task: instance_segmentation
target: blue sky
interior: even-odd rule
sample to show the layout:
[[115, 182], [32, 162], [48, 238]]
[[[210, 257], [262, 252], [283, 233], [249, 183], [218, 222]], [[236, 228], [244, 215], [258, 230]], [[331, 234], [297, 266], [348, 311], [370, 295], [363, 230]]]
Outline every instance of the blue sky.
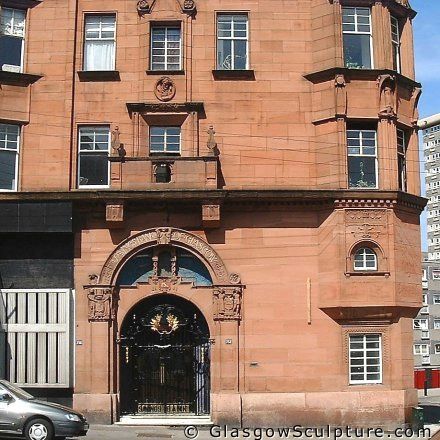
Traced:
[[[421, 117], [429, 116], [433, 114], [440, 113], [440, 7], [440, 0], [410, 0], [411, 7], [419, 13], [414, 20], [414, 37], [416, 64], [416, 79], [423, 84], [423, 93], [419, 105], [419, 112]], [[426, 228], [426, 211], [422, 216], [422, 246], [423, 250], [427, 250]], [[422, 187], [424, 191], [424, 174], [422, 174]], [[423, 163], [421, 163], [421, 171], [424, 171]], [[421, 134], [420, 136], [420, 145], [421, 143]]]

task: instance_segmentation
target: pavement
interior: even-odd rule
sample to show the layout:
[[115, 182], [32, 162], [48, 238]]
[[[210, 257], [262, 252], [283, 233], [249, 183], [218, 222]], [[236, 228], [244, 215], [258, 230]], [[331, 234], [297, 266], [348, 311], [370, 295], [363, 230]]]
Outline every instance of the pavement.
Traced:
[[83, 437], [75, 440], [182, 440], [211, 440], [216, 438], [223, 439], [232, 439], [236, 438], [254, 440], [263, 440], [287, 438], [292, 439], [296, 438], [305, 440], [316, 439], [345, 440], [343, 439], [384, 439], [395, 440], [403, 438], [424, 439], [429, 439], [432, 435], [440, 430], [440, 425], [435, 426], [431, 425], [425, 426], [430, 430], [424, 433], [420, 432], [411, 436], [404, 435], [403, 432], [396, 436], [394, 432], [385, 432], [381, 435], [377, 436], [372, 433], [368, 436], [366, 432], [358, 436], [336, 435], [335, 430], [329, 433], [317, 431], [309, 431], [307, 436], [290, 431], [289, 435], [280, 435], [275, 428], [275, 431], [269, 429], [251, 430], [247, 433], [243, 432], [239, 433], [232, 428], [225, 432], [223, 428], [215, 428], [212, 432], [209, 427], [191, 427], [189, 431], [185, 426], [173, 427], [158, 427], [150, 426], [146, 427], [138, 426], [116, 426], [92, 425], [86, 437]]

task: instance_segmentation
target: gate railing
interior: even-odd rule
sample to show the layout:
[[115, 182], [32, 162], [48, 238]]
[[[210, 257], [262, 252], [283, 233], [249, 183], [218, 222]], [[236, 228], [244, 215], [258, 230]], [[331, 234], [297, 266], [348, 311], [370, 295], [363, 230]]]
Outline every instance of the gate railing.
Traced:
[[26, 387], [68, 388], [73, 386], [73, 375], [71, 370], [72, 360], [72, 338], [73, 332], [71, 328], [73, 312], [73, 292], [69, 289], [0, 289], [0, 376], [20, 386]]

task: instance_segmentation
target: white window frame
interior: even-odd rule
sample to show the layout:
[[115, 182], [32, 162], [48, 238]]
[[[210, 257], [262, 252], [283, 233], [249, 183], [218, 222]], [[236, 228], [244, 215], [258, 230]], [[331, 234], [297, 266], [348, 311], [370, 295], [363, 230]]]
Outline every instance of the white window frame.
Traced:
[[[4, 151], [11, 152], [15, 153], [15, 169], [14, 184], [15, 182], [14, 188], [10, 189], [1, 189], [0, 187], [0, 192], [16, 192], [18, 189], [19, 165], [20, 154], [21, 138], [21, 133], [22, 129], [21, 125], [17, 124], [6, 124], [0, 123], [0, 127], [6, 127], [5, 134], [5, 140], [3, 141], [0, 140], [0, 155]], [[8, 127], [13, 127], [18, 129], [16, 145], [16, 149], [8, 148], [6, 147], [8, 140]], [[4, 146], [1, 145], [4, 143]]]
[[[378, 158], [378, 141], [377, 130], [365, 129], [354, 129], [347, 127], [346, 131], [347, 141], [347, 162], [349, 157], [375, 157], [375, 176], [376, 184], [375, 186], [361, 187], [354, 187], [350, 186], [350, 177], [348, 164], [347, 163], [348, 184], [349, 189], [365, 190], [378, 189], [379, 183]], [[374, 133], [375, 147], [375, 155], [367, 154], [363, 154], [364, 148], [371, 148], [371, 146], [363, 145], [363, 137], [364, 133]], [[359, 139], [360, 143], [359, 147], [351, 146], [348, 145], [349, 144], [348, 139], [358, 139], [356, 138], [349, 138], [349, 131], [359, 131]], [[349, 151], [350, 148], [359, 148], [360, 154], [354, 154]]]
[[[151, 27], [150, 58], [150, 69], [153, 71], [167, 71], [174, 72], [183, 70], [183, 53], [182, 30], [182, 25], [154, 25]], [[168, 46], [168, 33], [170, 29], [178, 29], [180, 33], [179, 44], [179, 64], [178, 69], [170, 69], [168, 66], [168, 57], [172, 55], [168, 55], [168, 50], [170, 49]], [[157, 63], [160, 64], [164, 64], [164, 69], [156, 69], [154, 66], [154, 56], [153, 51], [160, 48], [154, 48], [155, 41], [154, 40], [154, 31], [158, 29], [165, 29], [164, 56], [164, 63]]]
[[[108, 13], [86, 13], [84, 16], [84, 33], [83, 56], [83, 70], [89, 72], [94, 70], [87, 69], [86, 50], [86, 46], [88, 42], [113, 41], [113, 52], [112, 69], [106, 70], [107, 71], [114, 71], [116, 68], [116, 53], [117, 19], [116, 14]], [[102, 37], [102, 33], [103, 27], [102, 20], [100, 21], [98, 31], [100, 37], [94, 38], [87, 37], [87, 20], [93, 18], [97, 19], [101, 19], [105, 17], [110, 17], [114, 18], [114, 26], [113, 31], [114, 33], [113, 37]]]
[[[406, 158], [407, 154], [407, 144], [406, 133], [404, 130], [397, 128], [397, 150], [398, 162], [402, 161], [403, 163], [401, 174], [398, 179], [401, 180], [402, 185], [399, 186], [401, 191], [406, 192], [407, 190], [407, 162]], [[400, 184], [400, 180], [399, 183]]]
[[396, 59], [392, 61], [397, 63], [396, 64], [396, 71], [401, 74], [401, 53], [400, 49], [401, 45], [400, 36], [400, 24], [398, 18], [392, 15], [391, 16], [391, 39], [393, 47], [393, 59], [394, 57], [394, 48], [397, 47], [396, 54]]
[[[78, 127], [78, 151], [77, 160], [78, 164], [77, 169], [77, 182], [78, 188], [83, 189], [101, 189], [110, 187], [110, 161], [108, 161], [107, 184], [103, 185], [85, 185], [80, 183], [80, 156], [83, 154], [91, 154], [100, 152], [103, 156], [106, 150], [94, 150], [96, 149], [88, 150], [81, 150], [81, 132], [83, 131], [97, 129], [108, 129], [108, 141], [107, 158], [110, 154], [111, 142], [111, 136], [110, 127], [106, 125], [89, 125], [83, 125]], [[95, 144], [95, 134], [94, 136], [93, 144]]]
[[[250, 66], [249, 37], [250, 37], [249, 14], [244, 12], [223, 12], [217, 13], [216, 20], [216, 69], [228, 71], [229, 70], [240, 70], [235, 68], [235, 46], [234, 42], [239, 40], [246, 41], [246, 70], [249, 70]], [[229, 69], [219, 65], [218, 60], [218, 48], [220, 40], [227, 40], [231, 41], [231, 68]], [[224, 37], [219, 35], [220, 31], [219, 26], [219, 19], [226, 16], [232, 16], [231, 25], [231, 37]], [[246, 17], [246, 37], [241, 37], [235, 36], [234, 19], [236, 16]]]
[[435, 318], [433, 321], [433, 329], [436, 329], [434, 330], [440, 329], [440, 319]]
[[[26, 10], [16, 8], [0, 7], [0, 22], [2, 19], [2, 11], [12, 11], [12, 32], [7, 34], [6, 35], [21, 39], [21, 49], [20, 66], [14, 66], [19, 68], [19, 73], [23, 73], [24, 69], [24, 59], [25, 49], [26, 31], [26, 27], [27, 15]], [[22, 35], [14, 35], [15, 20], [15, 16], [17, 11], [24, 16], [23, 21], [24, 22], [23, 27]], [[4, 70], [2, 66], [0, 66], [0, 70]], [[0, 23], [0, 33], [2, 26]]]
[[[438, 270], [433, 270], [432, 273], [432, 279], [435, 280], [440, 280], [440, 271]], [[437, 229], [439, 229], [438, 227]]]
[[[367, 70], [376, 68], [374, 66], [373, 38], [372, 25], [372, 14], [371, 8], [367, 7], [361, 7], [347, 6], [342, 9], [347, 9], [351, 8], [355, 9], [354, 21], [355, 29], [354, 31], [347, 31], [343, 29], [343, 34], [352, 35], [369, 35], [370, 49], [370, 61], [371, 67], [367, 68]], [[369, 9], [369, 25], [370, 29], [369, 32], [361, 31], [358, 30], [359, 23], [358, 22], [358, 9]], [[347, 24], [351, 25], [354, 23], [344, 23], [343, 19], [345, 14], [342, 14], [342, 26], [344, 29], [344, 24], [347, 25]], [[345, 53], [343, 53], [344, 59], [344, 67], [345, 65]]]
[[[382, 341], [382, 334], [371, 333], [361, 334], [353, 333], [348, 335], [349, 365], [349, 385], [368, 384], [381, 384], [383, 381], [383, 364]], [[368, 367], [366, 363], [367, 353], [372, 351], [379, 351], [379, 372], [369, 372], [372, 374], [379, 374], [379, 379], [367, 379]], [[359, 367], [359, 365], [352, 365], [352, 359], [363, 359], [363, 364], [364, 372], [362, 373], [356, 372], [352, 373], [351, 368], [354, 367]], [[352, 349], [351, 347], [352, 337], [363, 337], [363, 349]], [[366, 348], [367, 338], [371, 338], [376, 336], [378, 340], [368, 342], [379, 342], [379, 348]], [[365, 375], [363, 380], [356, 379], [352, 379], [352, 374], [357, 375], [361, 374]], [[355, 358], [351, 355], [356, 352], [362, 352], [363, 356]], [[377, 358], [378, 357], [369, 357], [368, 359]]]
[[414, 355], [427, 356], [429, 356], [430, 352], [429, 348], [429, 344], [414, 344], [413, 351]]
[[428, 330], [429, 328], [429, 324], [428, 319], [424, 318], [417, 318], [413, 320], [413, 329], [418, 330]]
[[[367, 247], [363, 247], [355, 251], [353, 258], [353, 270], [356, 271], [377, 271], [378, 269], [378, 260], [376, 252], [372, 249]], [[368, 267], [367, 264], [367, 255], [373, 255], [374, 255], [374, 267]], [[362, 251], [362, 266], [356, 266], [356, 258]], [[366, 253], [369, 251], [371, 252], [368, 254]]]
[[433, 297], [433, 304], [436, 305], [440, 305], [440, 294], [434, 294]]
[[[149, 132], [150, 130], [149, 137], [149, 148], [150, 154], [180, 155], [182, 150], [182, 131], [181, 126], [151, 126]], [[168, 140], [168, 136], [176, 136], [168, 134], [168, 129], [179, 129], [179, 151], [167, 151]], [[163, 144], [164, 148], [163, 150], [154, 150], [152, 145], [153, 145], [152, 141], [153, 131], [154, 128], [158, 128], [164, 130]]]

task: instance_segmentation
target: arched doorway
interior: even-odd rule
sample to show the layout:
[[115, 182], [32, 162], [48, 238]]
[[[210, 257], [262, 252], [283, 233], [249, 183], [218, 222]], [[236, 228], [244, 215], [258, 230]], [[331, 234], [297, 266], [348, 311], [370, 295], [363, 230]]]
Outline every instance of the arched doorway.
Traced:
[[120, 335], [120, 402], [122, 414], [186, 414], [202, 415], [210, 413], [210, 334], [206, 320], [198, 308], [189, 301], [174, 295], [158, 294], [145, 299], [136, 305], [125, 318], [122, 325]]

